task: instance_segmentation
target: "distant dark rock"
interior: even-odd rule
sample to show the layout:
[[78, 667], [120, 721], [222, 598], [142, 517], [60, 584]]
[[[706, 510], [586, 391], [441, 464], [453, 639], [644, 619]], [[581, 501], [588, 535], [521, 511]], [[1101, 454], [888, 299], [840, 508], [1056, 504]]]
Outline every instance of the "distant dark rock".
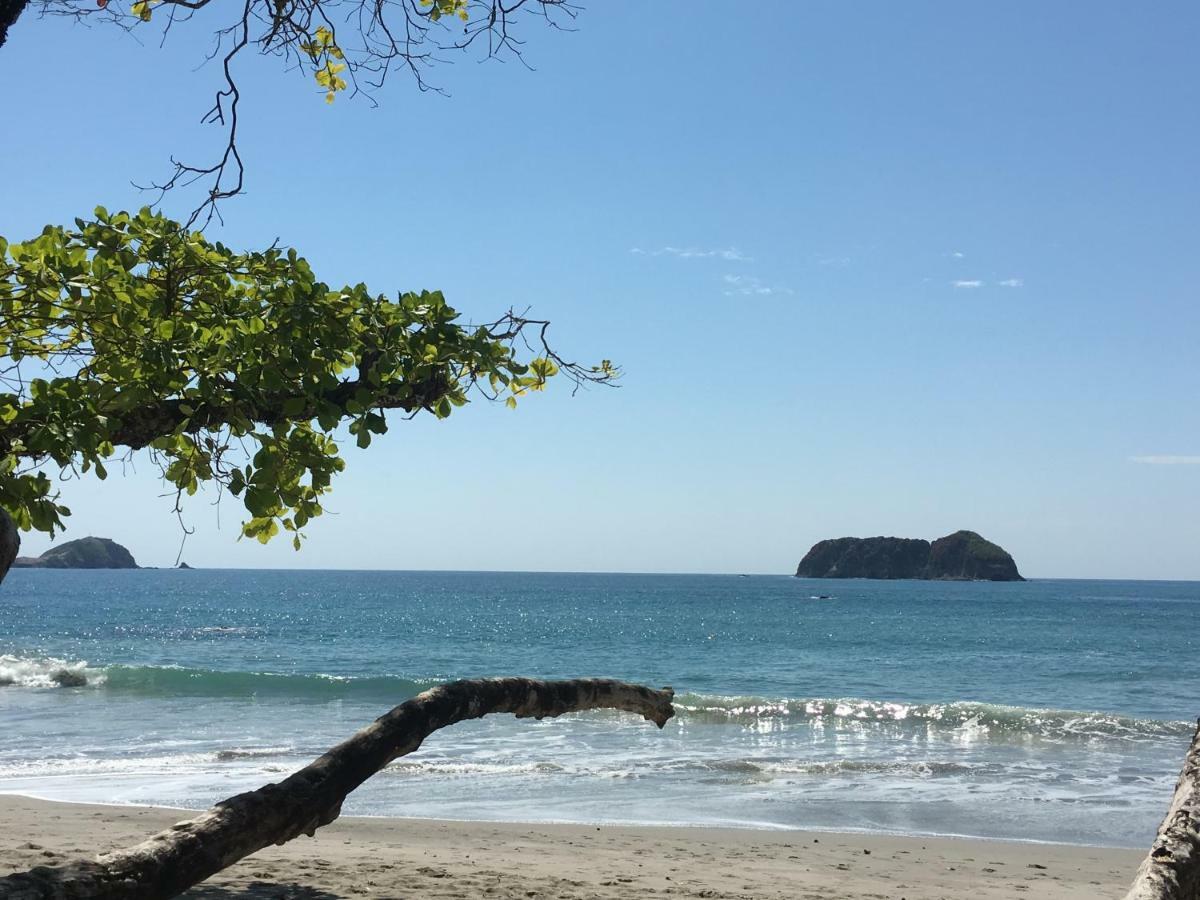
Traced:
[[924, 540], [888, 537], [826, 539], [814, 545], [799, 564], [796, 576], [812, 578], [849, 578], [1023, 581], [1011, 556], [997, 545], [970, 531], [959, 531], [930, 543]]
[[19, 557], [13, 563], [13, 568], [98, 569], [134, 569], [139, 568], [130, 552], [125, 548], [108, 538], [86, 537], [54, 546], [37, 558]]
[[181, 569], [192, 569], [193, 567], [186, 563], [186, 561], [181, 561], [176, 568]]
[[1006, 551], [972, 531], [962, 530], [934, 541], [931, 546], [928, 578], [958, 580], [1023, 581], [1012, 556]]
[[800, 563], [797, 575], [801, 577], [837, 578], [908, 579], [923, 577], [929, 561], [930, 545], [928, 541], [890, 537], [842, 538], [821, 541], [813, 547]]

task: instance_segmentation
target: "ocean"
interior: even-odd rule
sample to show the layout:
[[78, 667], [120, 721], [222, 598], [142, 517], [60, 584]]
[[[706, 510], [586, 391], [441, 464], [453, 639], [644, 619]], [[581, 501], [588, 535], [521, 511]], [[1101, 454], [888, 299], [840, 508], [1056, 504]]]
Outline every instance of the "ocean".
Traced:
[[197, 808], [287, 775], [399, 702], [440, 681], [472, 676], [613, 677], [676, 689], [678, 716], [662, 731], [628, 714], [595, 712], [539, 722], [496, 716], [440, 731], [350, 795], [346, 814], [508, 821], [672, 824], [956, 835], [1111, 846], [1147, 846], [1165, 810], [1200, 707], [1200, 583], [1058, 580], [1005, 583], [818, 581], [775, 576], [207, 570], [65, 571], [15, 570], [0, 590], [0, 790], [52, 799]]

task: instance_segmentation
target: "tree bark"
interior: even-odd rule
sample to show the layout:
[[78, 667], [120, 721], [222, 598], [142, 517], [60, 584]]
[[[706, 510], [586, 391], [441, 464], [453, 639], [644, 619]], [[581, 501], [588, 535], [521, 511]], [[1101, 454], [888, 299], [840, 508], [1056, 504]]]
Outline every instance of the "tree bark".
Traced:
[[674, 714], [672, 689], [655, 690], [614, 680], [592, 679], [545, 681], [522, 678], [462, 680], [431, 689], [397, 707], [282, 782], [229, 798], [201, 815], [178, 824], [133, 847], [56, 867], [40, 867], [0, 879], [0, 898], [10, 900], [74, 900], [78, 898], [122, 898], [126, 900], [161, 900], [172, 897], [270, 844], [282, 844], [302, 834], [313, 835], [318, 828], [337, 819], [345, 796], [394, 759], [415, 751], [429, 734], [451, 724], [497, 712], [508, 712], [520, 717], [553, 717], [568, 712], [602, 708], [625, 710], [638, 714], [662, 727]]
[[1200, 721], [1183, 766], [1170, 807], [1159, 829], [1155, 842], [1139, 870], [1125, 900], [1200, 900]]
[[28, 0], [0, 0], [0, 49], [5, 45], [9, 29], [14, 23], [28, 4]]
[[[4, 509], [0, 507], [0, 582], [2, 582], [18, 553], [20, 545], [20, 539], [19, 532], [10, 516]], [[0, 0], [1, 5], [6, 0]]]

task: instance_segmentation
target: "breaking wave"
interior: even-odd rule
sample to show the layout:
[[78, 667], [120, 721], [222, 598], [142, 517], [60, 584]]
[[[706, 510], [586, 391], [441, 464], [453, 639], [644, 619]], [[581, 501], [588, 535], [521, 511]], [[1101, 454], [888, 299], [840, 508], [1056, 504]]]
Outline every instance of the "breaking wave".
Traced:
[[150, 667], [113, 665], [104, 669], [103, 688], [110, 691], [173, 696], [270, 697], [321, 700], [352, 698], [394, 704], [416, 695], [438, 681], [434, 680], [416, 680], [395, 676], [356, 677], [325, 674], [222, 671], [177, 667]]
[[103, 682], [102, 670], [89, 669], [85, 661], [69, 661], [52, 657], [31, 658], [0, 654], [0, 687], [52, 688], [61, 687], [81, 687], [91, 683]]
[[[675, 698], [679, 721], [683, 726], [722, 725], [762, 728], [800, 725], [829, 728], [877, 728], [959, 732], [976, 737], [1033, 737], [1051, 740], [1097, 739], [1138, 742], [1189, 737], [1194, 726], [1187, 722], [1137, 718], [1105, 713], [1020, 707], [961, 700], [938, 703], [915, 703], [857, 698], [776, 698], [685, 693]], [[92, 689], [145, 696], [270, 697], [314, 700], [354, 699], [391, 706], [448, 679], [394, 676], [346, 676], [327, 674], [224, 671], [168, 666], [125, 666], [92, 667], [86, 662], [47, 657], [0, 655], [0, 687], [47, 689]]]
[[3, 655], [0, 659], [0, 687], [49, 688], [100, 688], [106, 691], [155, 696], [278, 697], [321, 700], [345, 698], [377, 699], [393, 703], [402, 701], [446, 679], [410, 679], [397, 676], [354, 677], [327, 674], [221, 671], [173, 666], [137, 666], [115, 665], [92, 669], [85, 661], [68, 661], [51, 657], [22, 657]]
[[543, 775], [567, 773], [572, 770], [567, 766], [549, 761], [527, 762], [481, 762], [458, 760], [400, 760], [391, 763], [381, 772], [385, 774], [397, 776], [435, 776], [450, 777]]
[[215, 760], [221, 762], [261, 758], [285, 756], [292, 752], [293, 748], [289, 746], [279, 747], [239, 747], [219, 750], [214, 753]]
[[201, 772], [224, 772], [240, 764], [262, 772], [280, 772], [296, 768], [316, 756], [316, 752], [297, 752], [292, 746], [170, 752], [158, 747], [158, 752], [140, 756], [128, 751], [112, 756], [99, 756], [95, 753], [33, 759], [0, 759], [0, 779], [14, 779], [108, 776], [134, 776], [151, 777], [163, 775], [177, 776]]
[[834, 778], [838, 777], [877, 776], [921, 778], [945, 778], [976, 777], [1003, 774], [1004, 766], [987, 764], [966, 764], [942, 761], [833, 760], [809, 762], [785, 759], [686, 759], [674, 760], [638, 759], [636, 763], [609, 765], [591, 763], [523, 762], [509, 761], [489, 762], [450, 758], [446, 759], [404, 760], [393, 762], [381, 772], [389, 775], [405, 777], [473, 777], [562, 775], [580, 777], [623, 778], [641, 778], [675, 774], [712, 780], [769, 780], [786, 777]]
[[1187, 722], [1136, 718], [1104, 713], [1022, 707], [967, 701], [922, 704], [854, 698], [779, 699], [685, 694], [676, 699], [676, 707], [692, 722], [751, 724], [767, 722], [808, 723], [833, 727], [857, 724], [893, 725], [913, 729], [949, 729], [979, 734], [1022, 735], [1051, 739], [1096, 738], [1134, 741], [1167, 739], [1190, 735], [1194, 726]]

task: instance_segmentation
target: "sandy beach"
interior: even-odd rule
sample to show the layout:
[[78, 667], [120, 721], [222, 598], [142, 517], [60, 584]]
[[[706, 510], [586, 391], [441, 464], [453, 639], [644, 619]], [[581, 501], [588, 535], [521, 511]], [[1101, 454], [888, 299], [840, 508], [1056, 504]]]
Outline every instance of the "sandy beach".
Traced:
[[[196, 898], [299, 898], [315, 900], [369, 896], [384, 898], [623, 898], [652, 895], [705, 898], [890, 898], [916, 900], [947, 898], [1120, 898], [1141, 858], [1141, 851], [958, 839], [726, 829], [472, 823], [406, 819], [345, 818], [318, 832], [317, 837], [262, 851], [184, 895]], [[5, 873], [128, 845], [189, 815], [178, 810], [55, 803], [6, 794], [0, 797], [0, 867]]]

